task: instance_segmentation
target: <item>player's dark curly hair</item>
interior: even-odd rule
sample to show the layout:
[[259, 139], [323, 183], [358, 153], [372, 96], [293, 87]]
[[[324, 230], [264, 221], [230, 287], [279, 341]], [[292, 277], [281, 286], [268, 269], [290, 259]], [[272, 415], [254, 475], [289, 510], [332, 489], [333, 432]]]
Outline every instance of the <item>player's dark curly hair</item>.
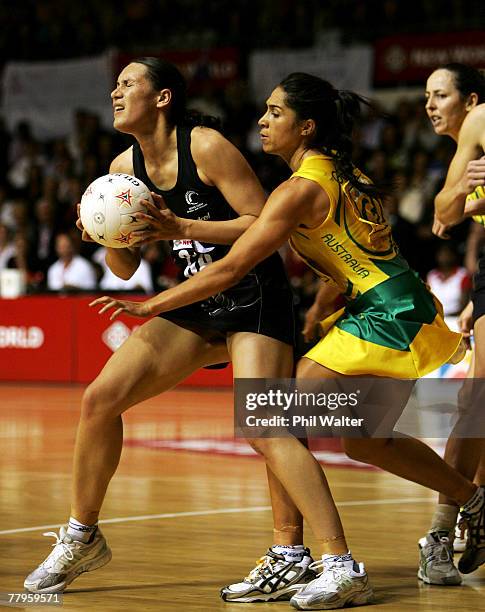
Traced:
[[214, 129], [220, 130], [221, 126], [221, 122], [219, 118], [204, 114], [196, 110], [187, 109], [187, 87], [186, 82], [183, 76], [176, 66], [169, 62], [160, 58], [154, 57], [142, 57], [134, 59], [132, 63], [136, 63], [144, 65], [147, 69], [147, 75], [155, 90], [170, 89], [172, 94], [172, 98], [167, 118], [168, 122], [171, 126], [180, 125], [184, 125], [193, 127], [198, 126], [210, 127]]
[[384, 186], [361, 181], [352, 160], [352, 135], [355, 122], [361, 117], [361, 104], [370, 105], [369, 101], [354, 92], [336, 89], [331, 83], [318, 77], [305, 73], [291, 73], [279, 85], [286, 93], [286, 105], [295, 112], [299, 120], [312, 119], [315, 123], [315, 130], [308, 144], [309, 147], [317, 149], [332, 157], [335, 165], [335, 178], [341, 183], [348, 181], [353, 186], [371, 197], [377, 197], [385, 195], [386, 191]]
[[485, 77], [483, 73], [477, 69], [469, 65], [456, 62], [452, 62], [440, 67], [454, 74], [454, 83], [462, 98], [465, 99], [472, 93], [476, 93], [478, 97], [478, 103], [482, 103], [485, 102]]

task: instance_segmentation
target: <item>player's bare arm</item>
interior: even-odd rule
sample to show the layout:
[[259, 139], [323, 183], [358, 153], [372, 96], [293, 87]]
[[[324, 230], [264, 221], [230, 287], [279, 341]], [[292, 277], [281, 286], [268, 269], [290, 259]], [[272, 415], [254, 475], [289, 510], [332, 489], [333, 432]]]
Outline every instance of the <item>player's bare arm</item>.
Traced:
[[305, 339], [308, 342], [314, 339], [318, 324], [329, 315], [336, 310], [335, 304], [336, 298], [340, 295], [341, 291], [337, 285], [330, 279], [321, 280], [320, 286], [313, 303], [306, 313], [304, 327], [302, 332]]
[[481, 157], [483, 153], [484, 137], [479, 135], [485, 134], [485, 105], [480, 105], [470, 112], [465, 119], [461, 128], [456, 151], [448, 171], [444, 187], [435, 198], [435, 209], [438, 220], [442, 223], [448, 225], [454, 225], [462, 221], [464, 217], [466, 196], [470, 193], [479, 185], [485, 185], [485, 158]]
[[114, 308], [111, 320], [123, 312], [137, 316], [148, 317], [205, 299], [236, 284], [256, 265], [280, 248], [299, 225], [315, 227], [321, 223], [328, 213], [329, 204], [327, 195], [317, 184], [305, 179], [288, 180], [278, 187], [271, 195], [260, 216], [234, 244], [229, 253], [222, 259], [209, 265], [190, 279], [143, 302], [133, 302], [117, 300], [104, 296], [92, 302], [92, 306], [104, 304], [100, 314]]

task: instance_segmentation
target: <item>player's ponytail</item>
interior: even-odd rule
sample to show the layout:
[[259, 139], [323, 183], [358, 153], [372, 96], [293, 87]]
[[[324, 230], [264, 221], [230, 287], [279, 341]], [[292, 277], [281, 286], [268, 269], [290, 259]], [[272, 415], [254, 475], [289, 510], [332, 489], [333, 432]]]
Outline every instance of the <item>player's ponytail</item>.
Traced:
[[172, 98], [167, 115], [167, 122], [170, 126], [183, 125], [191, 127], [200, 126], [210, 127], [219, 130], [221, 126], [221, 122], [218, 118], [204, 114], [195, 110], [187, 109], [187, 89], [186, 82], [183, 76], [176, 66], [160, 58], [154, 57], [142, 57], [132, 61], [146, 66], [147, 71], [147, 75], [155, 90], [170, 89], [172, 94]]
[[354, 125], [361, 116], [361, 104], [370, 105], [367, 100], [354, 92], [336, 89], [327, 81], [315, 76], [304, 73], [291, 73], [279, 85], [285, 92], [287, 106], [294, 110], [299, 120], [312, 119], [315, 124], [315, 130], [308, 143], [309, 148], [315, 148], [332, 157], [335, 165], [335, 178], [341, 183], [348, 181], [353, 186], [362, 192], [372, 197], [378, 197], [386, 194], [383, 186], [361, 181], [352, 160], [352, 138]]
[[181, 123], [184, 125], [191, 126], [191, 127], [200, 126], [209, 127], [218, 131], [221, 131], [222, 127], [222, 123], [221, 118], [210, 115], [205, 114], [195, 109], [187, 109], [185, 113]]

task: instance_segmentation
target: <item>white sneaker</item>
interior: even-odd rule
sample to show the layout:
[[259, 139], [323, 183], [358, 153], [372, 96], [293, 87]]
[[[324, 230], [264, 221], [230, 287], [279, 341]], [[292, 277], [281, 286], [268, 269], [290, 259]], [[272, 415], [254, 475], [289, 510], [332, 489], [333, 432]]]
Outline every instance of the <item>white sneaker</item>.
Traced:
[[449, 538], [448, 532], [442, 531], [433, 533], [429, 533], [418, 541], [420, 557], [419, 561], [418, 578], [427, 584], [442, 585], [461, 585], [462, 579], [453, 561], [453, 546]]
[[260, 601], [266, 601], [287, 600], [305, 584], [316, 577], [316, 573], [308, 568], [313, 562], [309, 549], [305, 548], [300, 552], [292, 553], [292, 558], [275, 552], [270, 548], [264, 556], [258, 561], [256, 566], [242, 582], [231, 584], [221, 589], [220, 595], [224, 601], [246, 603]]
[[458, 521], [455, 528], [455, 534], [453, 544], [453, 548], [454, 552], [463, 553], [466, 547], [467, 535], [467, 530], [465, 526], [464, 527], [463, 532]]
[[47, 532], [42, 535], [55, 537], [57, 542], [53, 545], [54, 549], [42, 563], [25, 579], [24, 586], [27, 591], [35, 593], [53, 593], [62, 592], [79, 574], [99, 568], [108, 563], [112, 555], [104, 537], [98, 528], [92, 543], [88, 544], [74, 540], [67, 534], [65, 526], [60, 528], [59, 536], [54, 532]]
[[347, 560], [335, 560], [335, 556], [324, 555], [321, 561], [316, 562], [309, 568], [322, 570], [318, 577], [306, 585], [296, 594], [290, 600], [291, 605], [298, 610], [324, 610], [341, 608], [348, 605], [363, 605], [371, 602], [373, 595], [363, 563], [358, 564], [351, 558]]

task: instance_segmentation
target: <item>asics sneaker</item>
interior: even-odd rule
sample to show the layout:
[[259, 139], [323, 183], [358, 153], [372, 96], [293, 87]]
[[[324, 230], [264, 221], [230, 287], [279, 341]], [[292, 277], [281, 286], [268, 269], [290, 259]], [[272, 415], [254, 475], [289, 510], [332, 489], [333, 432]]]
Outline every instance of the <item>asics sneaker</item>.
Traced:
[[310, 582], [291, 598], [290, 602], [293, 607], [299, 610], [324, 610], [341, 608], [352, 605], [363, 605], [371, 602], [373, 595], [363, 563], [357, 564], [350, 555], [337, 558], [330, 555], [324, 555], [321, 561], [311, 564], [310, 569], [321, 569], [321, 573], [314, 580]]
[[463, 507], [460, 512], [460, 520], [459, 524], [460, 528], [467, 531], [467, 539], [465, 549], [458, 563], [458, 569], [462, 574], [467, 574], [472, 572], [485, 562], [485, 487], [481, 486], [478, 491], [481, 496], [481, 502], [478, 508], [474, 512], [466, 510]]
[[93, 570], [101, 567], [110, 561], [112, 555], [104, 537], [98, 528], [91, 543], [85, 543], [72, 539], [67, 533], [65, 527], [61, 527], [59, 535], [54, 532], [47, 532], [42, 535], [55, 537], [56, 541], [51, 552], [45, 560], [25, 579], [24, 586], [27, 591], [35, 593], [54, 593], [61, 592], [81, 573]]
[[305, 548], [300, 552], [292, 553], [291, 557], [276, 553], [270, 548], [242, 582], [232, 584], [222, 588], [220, 593], [223, 601], [245, 603], [249, 602], [266, 601], [287, 600], [305, 584], [316, 577], [316, 573], [309, 568], [313, 561], [309, 549]]
[[427, 584], [444, 585], [459, 585], [462, 581], [461, 577], [453, 562], [453, 546], [449, 538], [449, 533], [446, 531], [437, 531], [439, 532], [429, 533], [418, 541], [420, 557], [419, 561], [418, 578]]

